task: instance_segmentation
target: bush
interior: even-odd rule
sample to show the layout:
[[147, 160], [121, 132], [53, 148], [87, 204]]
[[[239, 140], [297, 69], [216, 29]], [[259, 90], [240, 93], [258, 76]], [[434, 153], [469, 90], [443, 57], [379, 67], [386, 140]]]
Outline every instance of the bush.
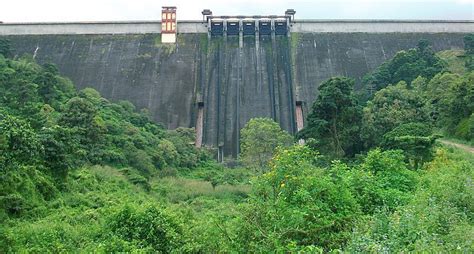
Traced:
[[271, 170], [257, 179], [254, 195], [244, 213], [241, 235], [242, 251], [259, 252], [270, 252], [275, 250], [286, 251], [289, 245], [300, 248], [307, 246], [319, 247], [328, 250], [341, 248], [348, 239], [356, 218], [359, 213], [359, 207], [346, 182], [339, 177], [340, 172], [331, 171], [313, 166], [318, 156], [310, 148], [298, 145], [291, 148], [279, 150], [273, 158], [271, 164]]
[[371, 214], [386, 207], [391, 210], [410, 201], [412, 194], [416, 187], [417, 181], [417, 175], [414, 171], [409, 170], [404, 162], [405, 158], [402, 151], [384, 151], [376, 149], [369, 152], [361, 165], [348, 172], [348, 178], [353, 190], [354, 194], [364, 213]]
[[[126, 206], [110, 217], [107, 224], [107, 229], [110, 235], [106, 237], [116, 237], [139, 248], [152, 248], [154, 251], [162, 253], [169, 253], [179, 248], [183, 241], [182, 235], [183, 233], [183, 227], [175, 218], [166, 212], [153, 206], [148, 206], [141, 208], [130, 206]], [[125, 251], [123, 250], [115, 250], [118, 251]]]
[[391, 212], [383, 210], [367, 221], [363, 221], [354, 232], [352, 239], [346, 251], [353, 252], [384, 252], [388, 253], [433, 251], [439, 253], [449, 253], [454, 252], [465, 253], [472, 252], [474, 228], [472, 224], [474, 209], [474, 195], [472, 185], [474, 175], [473, 165], [443, 150], [438, 150], [438, 154], [432, 162], [428, 163], [426, 171], [420, 179], [420, 183], [417, 190], [410, 201]]

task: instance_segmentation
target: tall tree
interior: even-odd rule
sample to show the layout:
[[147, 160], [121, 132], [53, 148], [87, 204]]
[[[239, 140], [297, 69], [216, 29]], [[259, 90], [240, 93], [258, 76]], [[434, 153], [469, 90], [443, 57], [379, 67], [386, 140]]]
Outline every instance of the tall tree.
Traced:
[[361, 150], [359, 134], [360, 129], [361, 109], [353, 93], [354, 80], [346, 77], [333, 77], [321, 84], [318, 97], [312, 106], [311, 111], [307, 118], [307, 125], [298, 135], [302, 138], [307, 139], [311, 138], [315, 139], [320, 146], [320, 153], [327, 154], [337, 157], [352, 156]]
[[271, 119], [267, 118], [252, 118], [241, 131], [241, 160], [248, 166], [256, 169], [265, 170], [267, 167], [268, 162], [271, 158], [276, 147], [280, 146], [289, 145], [293, 139], [291, 135], [285, 131], [281, 129], [279, 125]]
[[399, 149], [403, 150], [411, 165], [416, 169], [420, 168], [424, 163], [432, 159], [434, 151], [435, 140], [439, 137], [437, 135], [433, 135], [432, 129], [430, 125], [423, 123], [407, 123], [400, 125], [384, 135], [383, 138], [383, 146], [388, 149]]
[[377, 92], [372, 100], [368, 102], [363, 111], [362, 130], [362, 136], [368, 148], [380, 145], [383, 139], [383, 135], [399, 125], [404, 123], [415, 122], [427, 122], [428, 118], [422, 97], [413, 90], [408, 88], [406, 83], [402, 81], [395, 85], [391, 85]]

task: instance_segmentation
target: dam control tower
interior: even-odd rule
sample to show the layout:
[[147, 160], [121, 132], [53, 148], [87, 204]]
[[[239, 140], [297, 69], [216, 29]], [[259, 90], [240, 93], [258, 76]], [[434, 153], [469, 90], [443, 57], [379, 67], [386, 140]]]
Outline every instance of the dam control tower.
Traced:
[[162, 6], [161, 23], [161, 42], [164, 43], [176, 43], [177, 27], [176, 10], [177, 8], [173, 6], [164, 6], [163, 8]]

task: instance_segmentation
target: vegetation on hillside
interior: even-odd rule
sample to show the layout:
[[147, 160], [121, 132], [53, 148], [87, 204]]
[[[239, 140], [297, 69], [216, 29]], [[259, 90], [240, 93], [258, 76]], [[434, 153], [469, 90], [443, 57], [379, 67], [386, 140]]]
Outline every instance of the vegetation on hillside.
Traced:
[[[70, 81], [60, 76], [54, 65], [39, 65], [30, 58], [10, 59], [8, 42], [0, 42], [0, 252], [65, 252], [228, 253], [317, 253], [333, 251], [352, 252], [473, 252], [474, 216], [474, 195], [472, 184], [474, 173], [474, 155], [450, 148], [446, 149], [436, 143], [441, 134], [470, 142], [474, 141], [474, 74], [470, 68], [472, 36], [467, 36], [464, 57], [445, 62], [423, 41], [414, 49], [400, 53], [365, 78], [372, 93], [364, 100], [353, 90], [354, 80], [335, 76], [322, 84], [318, 98], [309, 112], [306, 127], [295, 138], [283, 130], [273, 120], [264, 118], [251, 119], [242, 130], [240, 165], [230, 168], [215, 162], [207, 151], [195, 148], [193, 129], [167, 130], [152, 122], [146, 109], [138, 111], [129, 101], [110, 102], [93, 89], [76, 90]], [[466, 69], [461, 72], [452, 72], [459, 69], [459, 59], [465, 62]], [[298, 138], [305, 138], [306, 145], [294, 144]]]

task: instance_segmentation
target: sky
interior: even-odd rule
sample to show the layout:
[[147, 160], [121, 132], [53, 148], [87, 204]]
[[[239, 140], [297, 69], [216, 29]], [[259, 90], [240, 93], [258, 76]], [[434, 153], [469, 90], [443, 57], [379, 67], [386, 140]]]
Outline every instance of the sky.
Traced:
[[161, 6], [178, 6], [177, 14], [178, 20], [194, 20], [202, 18], [201, 13], [202, 9], [211, 9], [214, 15], [282, 15], [286, 9], [291, 8], [296, 10], [296, 19], [412, 19], [469, 20], [474, 20], [474, 0], [141, 0], [140, 0], [1, 0], [0, 9], [0, 21], [7, 22], [56, 22], [79, 21], [117, 21], [140, 20], [160, 20]]

